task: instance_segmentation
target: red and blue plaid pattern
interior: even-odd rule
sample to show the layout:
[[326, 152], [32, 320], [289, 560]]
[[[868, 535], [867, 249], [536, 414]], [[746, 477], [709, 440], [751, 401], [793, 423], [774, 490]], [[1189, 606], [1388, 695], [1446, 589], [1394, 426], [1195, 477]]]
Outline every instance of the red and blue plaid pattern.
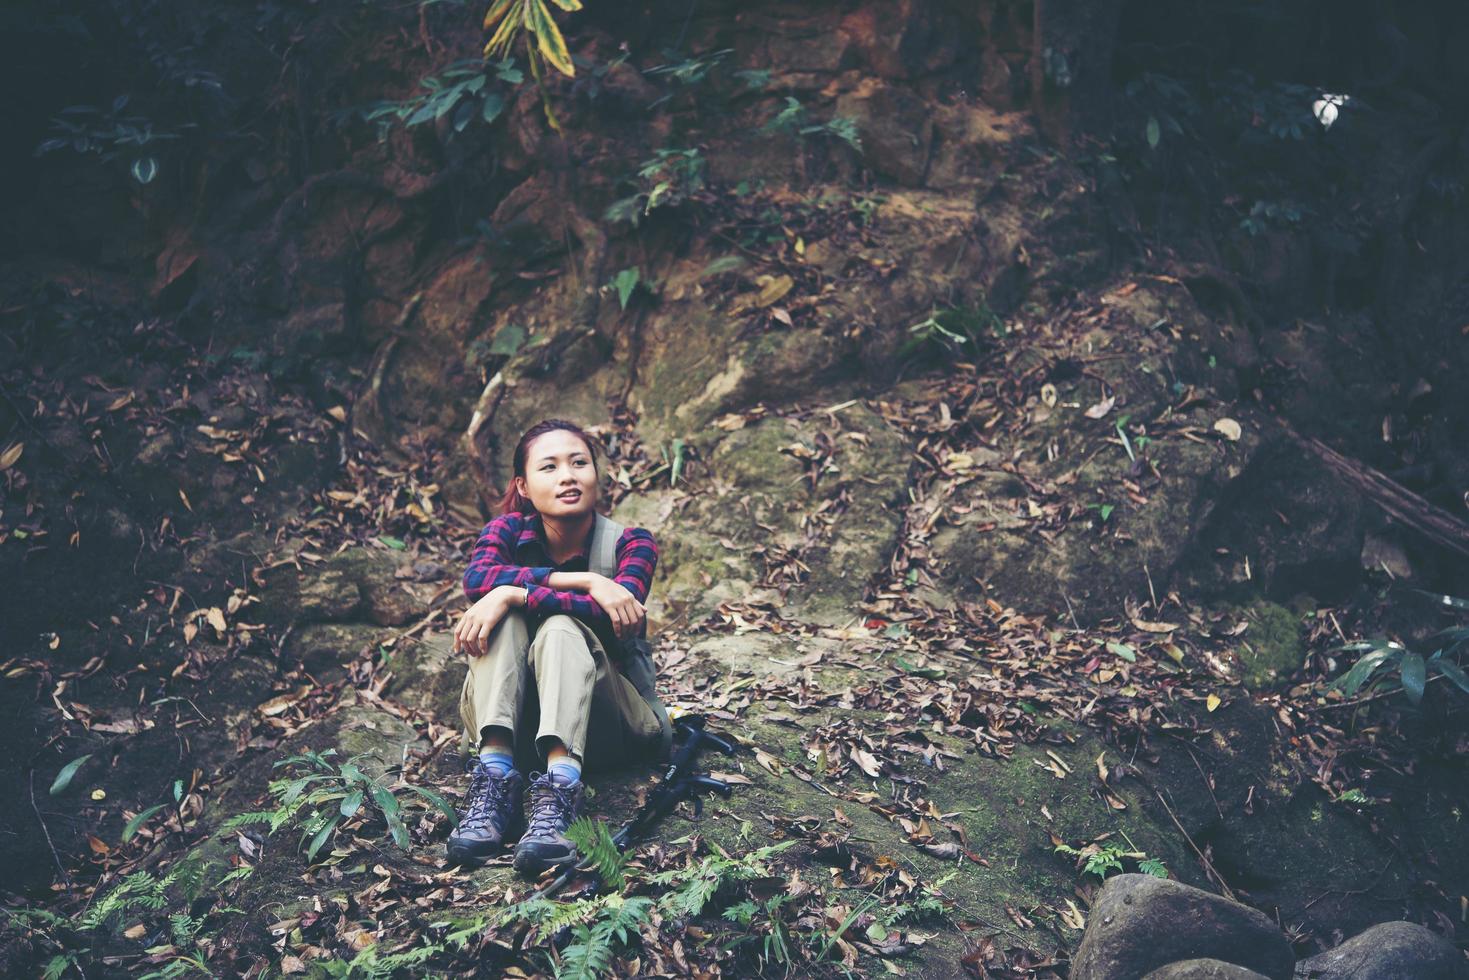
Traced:
[[[588, 568], [585, 554], [555, 567], [545, 550], [540, 514], [511, 513], [495, 518], [482, 531], [473, 550], [463, 581], [465, 595], [474, 602], [499, 585], [514, 585], [527, 588], [527, 612], [543, 616], [561, 613], [572, 615], [594, 626], [610, 629], [610, 621], [600, 606], [585, 593], [554, 590], [544, 585], [546, 578], [555, 571], [583, 571]], [[647, 601], [657, 560], [657, 548], [652, 534], [644, 529], [628, 527], [616, 542], [617, 572], [612, 580], [624, 586], [640, 602]]]

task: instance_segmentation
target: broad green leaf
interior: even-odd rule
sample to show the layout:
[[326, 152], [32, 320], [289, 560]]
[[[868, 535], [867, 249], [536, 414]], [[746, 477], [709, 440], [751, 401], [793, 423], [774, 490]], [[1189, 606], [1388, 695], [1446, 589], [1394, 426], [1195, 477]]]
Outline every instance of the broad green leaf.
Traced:
[[1439, 659], [1436, 663], [1438, 670], [1454, 684], [1465, 692], [1469, 694], [1469, 677], [1459, 665], [1453, 662]]
[[410, 785], [410, 789], [423, 797], [447, 816], [454, 827], [458, 827], [458, 816], [453, 806], [437, 792], [418, 786]]
[[390, 790], [378, 785], [373, 785], [370, 790], [374, 801], [390, 822], [399, 816], [401, 807], [399, 802]]
[[337, 816], [328, 821], [314, 836], [307, 850], [307, 857], [308, 861], [314, 860], [316, 853], [328, 842], [343, 818]]
[[62, 768], [51, 785], [49, 795], [55, 796], [61, 793], [68, 787], [76, 773], [85, 762], [92, 756], [90, 752], [75, 759]]
[[638, 267], [631, 267], [622, 270], [616, 274], [611, 282], [617, 293], [621, 309], [625, 311], [631, 296], [640, 281], [640, 271]]
[[672, 457], [670, 473], [670, 486], [676, 486], [684, 465], [686, 447], [684, 441], [676, 438], [672, 444]]
[[1159, 123], [1156, 117], [1149, 116], [1146, 126], [1145, 134], [1150, 149], [1156, 149], [1160, 142], [1161, 136], [1161, 131]]
[[339, 810], [341, 816], [344, 820], [351, 819], [361, 807], [364, 801], [364, 792], [359, 789], [347, 795], [342, 799]]
[[384, 545], [394, 550], [405, 550], [406, 546], [405, 542], [400, 538], [384, 535], [378, 537], [378, 540]]
[[1350, 670], [1330, 685], [1349, 697], [1356, 693], [1368, 679], [1374, 671], [1390, 658], [1398, 655], [1401, 651], [1379, 647], [1364, 655]]
[[1405, 692], [1412, 703], [1417, 704], [1423, 699], [1426, 682], [1426, 664], [1421, 654], [1410, 651], [1403, 654], [1400, 673], [1402, 683]]
[[1135, 649], [1129, 645], [1114, 641], [1109, 641], [1106, 645], [1106, 649], [1121, 658], [1130, 663], [1135, 663], [1137, 659], [1137, 655]]
[[1438, 604], [1461, 611], [1469, 611], [1469, 600], [1444, 594], [1431, 592], [1414, 588], [1412, 591], [1424, 596]]
[[150, 817], [165, 808], [166, 804], [158, 804], [143, 811], [134, 816], [125, 826], [121, 838], [122, 843], [127, 843]]
[[481, 115], [484, 123], [491, 123], [501, 114], [504, 108], [504, 98], [498, 93], [492, 92], [484, 96], [481, 108]]

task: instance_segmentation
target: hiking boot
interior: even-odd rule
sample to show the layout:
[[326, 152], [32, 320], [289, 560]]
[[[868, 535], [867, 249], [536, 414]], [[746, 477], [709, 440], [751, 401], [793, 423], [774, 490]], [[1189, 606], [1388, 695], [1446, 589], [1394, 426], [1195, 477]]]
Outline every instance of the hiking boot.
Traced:
[[525, 780], [520, 773], [512, 771], [507, 776], [497, 776], [479, 758], [475, 758], [470, 781], [458, 827], [448, 837], [447, 856], [451, 862], [477, 863], [500, 852], [507, 840], [512, 839], [522, 827]]
[[564, 836], [565, 829], [579, 816], [585, 792], [584, 784], [579, 780], [573, 783], [563, 783], [550, 774], [537, 774], [529, 787], [531, 800], [528, 827], [515, 849], [514, 866], [521, 874], [534, 878], [553, 866], [577, 859], [576, 847]]

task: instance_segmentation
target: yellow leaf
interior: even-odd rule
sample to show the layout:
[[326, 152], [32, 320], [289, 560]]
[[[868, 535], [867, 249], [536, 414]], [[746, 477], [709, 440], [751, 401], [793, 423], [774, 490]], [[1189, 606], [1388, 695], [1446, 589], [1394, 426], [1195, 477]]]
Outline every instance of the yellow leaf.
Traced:
[[575, 69], [562, 34], [544, 5], [544, 0], [526, 0], [526, 25], [536, 36], [538, 49], [549, 64], [568, 77], [574, 77]]
[[105, 409], [109, 412], [116, 411], [132, 402], [135, 395], [131, 391], [115, 400]]
[[783, 274], [778, 276], [759, 276], [756, 280], [762, 287], [755, 301], [755, 307], [763, 307], [770, 306], [790, 292], [794, 285], [792, 277]]
[[2, 453], [0, 453], [0, 471], [6, 470], [12, 466], [18, 461], [22, 454], [24, 449], [24, 443], [18, 442], [9, 447]]
[[523, 17], [520, 8], [524, 0], [512, 0], [509, 11], [500, 24], [498, 29], [484, 49], [486, 56], [493, 56], [497, 53], [503, 53], [509, 46], [518, 30], [523, 22]]
[[487, 31], [495, 27], [505, 16], [517, 0], [494, 0], [487, 11], [483, 23], [483, 29]]
[[326, 495], [331, 499], [342, 502], [350, 502], [357, 499], [357, 495], [352, 492], [337, 490], [329, 490]]
[[106, 794], [105, 790], [101, 788], [98, 788], [93, 790], [90, 796], [93, 801], [101, 801], [106, 799]]
[[327, 414], [338, 421], [345, 423], [347, 418], [347, 414], [345, 408], [340, 405], [335, 405], [328, 409]]
[[223, 611], [217, 607], [211, 607], [208, 611], [206, 615], [207, 620], [221, 637], [227, 632], [227, 624]]
[[1222, 703], [1221, 699], [1215, 694], [1208, 694], [1206, 701], [1206, 705], [1207, 711], [1213, 713]]

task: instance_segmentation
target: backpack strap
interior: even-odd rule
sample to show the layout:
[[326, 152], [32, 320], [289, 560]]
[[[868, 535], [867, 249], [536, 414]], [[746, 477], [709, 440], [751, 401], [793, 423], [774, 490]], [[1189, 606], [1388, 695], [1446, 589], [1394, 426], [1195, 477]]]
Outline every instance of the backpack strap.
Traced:
[[590, 571], [608, 578], [613, 578], [617, 571], [616, 544], [625, 531], [625, 526], [598, 513], [595, 518], [588, 556], [588, 566]]
[[[641, 637], [624, 642], [620, 670], [633, 684], [659, 720], [663, 732], [656, 752], [660, 761], [669, 758], [672, 742], [672, 725], [666, 710], [657, 697], [655, 690], [656, 671], [651, 656], [651, 649], [645, 638]], [[611, 579], [616, 575], [618, 566], [616, 551], [618, 541], [626, 530], [625, 526], [598, 513], [595, 517], [592, 535], [588, 551], [588, 568], [592, 572]]]

